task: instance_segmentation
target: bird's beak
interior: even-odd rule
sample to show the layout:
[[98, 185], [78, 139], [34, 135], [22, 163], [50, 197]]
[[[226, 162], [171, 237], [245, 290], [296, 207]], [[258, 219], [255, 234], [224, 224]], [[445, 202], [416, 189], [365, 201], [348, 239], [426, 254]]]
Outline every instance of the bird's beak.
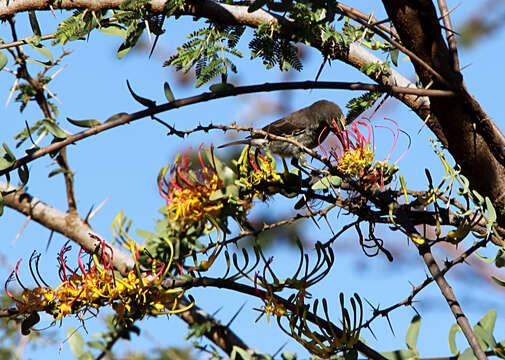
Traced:
[[336, 132], [340, 132], [344, 130], [346, 125], [344, 116], [342, 114], [337, 120], [333, 119], [332, 121], [333, 131]]

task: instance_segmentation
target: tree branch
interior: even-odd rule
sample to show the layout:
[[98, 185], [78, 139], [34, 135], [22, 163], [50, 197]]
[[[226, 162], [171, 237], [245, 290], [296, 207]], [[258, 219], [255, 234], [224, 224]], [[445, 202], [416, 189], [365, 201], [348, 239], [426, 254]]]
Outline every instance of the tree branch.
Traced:
[[457, 322], [465, 336], [477, 359], [482, 360], [486, 360], [487, 358], [480, 345], [478, 339], [473, 331], [471, 326], [467, 318], [463, 312], [453, 292], [451, 287], [447, 282], [432, 254], [429, 246], [420, 246], [419, 251], [430, 273], [437, 284], [440, 290], [450, 307]]
[[226, 97], [235, 96], [244, 94], [292, 89], [341, 89], [395, 92], [402, 92], [414, 94], [428, 93], [437, 96], [452, 96], [453, 92], [442, 90], [430, 90], [392, 86], [386, 86], [371, 84], [336, 82], [321, 82], [306, 81], [302, 82], [270, 83], [259, 85], [244, 86], [218, 92], [207, 92], [194, 96], [177, 100], [130, 114], [125, 114], [114, 120], [108, 121], [94, 127], [70, 136], [62, 140], [49, 145], [19, 159], [10, 167], [0, 171], [0, 176], [8, 173], [36, 159], [51, 153], [56, 152], [69, 145], [102, 132], [131, 122], [145, 117], [149, 117], [166, 111], [198, 103]]

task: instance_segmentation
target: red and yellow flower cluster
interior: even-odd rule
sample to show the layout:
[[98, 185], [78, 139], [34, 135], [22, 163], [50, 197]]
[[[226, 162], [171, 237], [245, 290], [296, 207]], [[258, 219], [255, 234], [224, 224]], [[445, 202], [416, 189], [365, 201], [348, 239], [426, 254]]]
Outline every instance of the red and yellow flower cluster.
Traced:
[[198, 152], [198, 157], [201, 167], [199, 170], [193, 170], [191, 159], [186, 155], [191, 149], [190, 147], [184, 154], [177, 159], [167, 179], [165, 176], [168, 170], [168, 166], [163, 169], [158, 178], [159, 191], [161, 195], [166, 201], [168, 216], [173, 222], [180, 222], [188, 224], [195, 222], [205, 222], [208, 216], [214, 216], [218, 214], [223, 206], [223, 202], [211, 200], [211, 197], [216, 191], [222, 188], [222, 181], [219, 177], [216, 170], [213, 166], [206, 166], [202, 158], [201, 147]]
[[[112, 264], [113, 256], [112, 248], [101, 239], [91, 234], [89, 235], [99, 242], [96, 253], [89, 254], [81, 247], [77, 259], [78, 266], [74, 269], [68, 266], [66, 253], [72, 249], [67, 242], [58, 255], [59, 269], [59, 276], [62, 282], [57, 288], [51, 288], [41, 277], [38, 268], [40, 254], [32, 254], [29, 263], [30, 272], [37, 285], [36, 289], [27, 289], [21, 282], [18, 272], [22, 260], [20, 260], [5, 285], [6, 292], [16, 303], [17, 312], [16, 317], [43, 311], [51, 314], [54, 318], [54, 323], [60, 320], [60, 326], [64, 316], [73, 315], [83, 321], [86, 314], [97, 316], [100, 308], [110, 306], [115, 310], [119, 321], [127, 324], [148, 315], [168, 314], [187, 310], [177, 308], [178, 299], [183, 295], [183, 289], [164, 289], [161, 284], [168, 272], [170, 265], [153, 260], [153, 265], [151, 271], [144, 274], [140, 273], [137, 260], [135, 269], [131, 270], [126, 277], [122, 278], [115, 274]], [[15, 279], [23, 289], [20, 298], [15, 297], [7, 288], [8, 283]], [[139, 248], [135, 245], [134, 257], [138, 259]], [[87, 257], [86, 265], [82, 262]]]
[[[330, 152], [330, 158], [336, 161], [336, 165], [339, 170], [353, 178], [362, 181], [367, 185], [376, 185], [382, 188], [391, 182], [394, 174], [399, 170], [396, 164], [405, 154], [405, 152], [392, 166], [388, 163], [401, 131], [396, 122], [390, 119], [384, 119], [390, 121], [396, 125], [396, 132], [387, 126], [379, 125], [372, 126], [370, 121], [364, 121], [358, 120], [353, 122], [348, 129], [338, 130], [336, 134], [341, 144], [341, 148], [333, 147]], [[374, 127], [389, 129], [393, 134], [393, 144], [391, 149], [385, 160], [381, 161], [375, 161]], [[366, 137], [362, 132], [360, 127], [367, 129]], [[326, 153], [323, 148], [323, 152]]]

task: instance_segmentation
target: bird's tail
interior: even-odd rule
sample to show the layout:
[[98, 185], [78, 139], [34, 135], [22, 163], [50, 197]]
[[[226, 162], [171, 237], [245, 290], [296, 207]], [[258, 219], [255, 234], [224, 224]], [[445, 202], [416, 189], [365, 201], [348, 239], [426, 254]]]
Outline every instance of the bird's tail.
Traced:
[[218, 148], [222, 148], [235, 145], [244, 144], [250, 144], [251, 140], [252, 139], [245, 139], [243, 140], [239, 140], [231, 142], [218, 146]]

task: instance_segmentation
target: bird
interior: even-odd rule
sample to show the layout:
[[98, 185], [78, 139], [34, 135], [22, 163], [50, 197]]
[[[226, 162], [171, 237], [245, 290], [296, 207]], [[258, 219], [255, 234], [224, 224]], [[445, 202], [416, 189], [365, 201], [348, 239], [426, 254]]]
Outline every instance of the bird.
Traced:
[[[341, 108], [333, 102], [326, 100], [320, 100], [307, 107], [303, 108], [292, 113], [263, 127], [262, 130], [276, 136], [282, 136], [296, 141], [307, 148], [312, 149], [324, 141], [331, 131], [344, 131], [346, 123]], [[289, 142], [272, 140], [262, 135], [256, 134], [245, 139], [231, 142], [221, 145], [217, 148], [222, 148], [234, 145], [244, 144], [250, 145], [275, 154], [280, 155], [283, 159], [289, 157], [293, 158], [295, 164], [298, 159], [301, 165], [309, 168], [304, 152], [297, 146]]]

